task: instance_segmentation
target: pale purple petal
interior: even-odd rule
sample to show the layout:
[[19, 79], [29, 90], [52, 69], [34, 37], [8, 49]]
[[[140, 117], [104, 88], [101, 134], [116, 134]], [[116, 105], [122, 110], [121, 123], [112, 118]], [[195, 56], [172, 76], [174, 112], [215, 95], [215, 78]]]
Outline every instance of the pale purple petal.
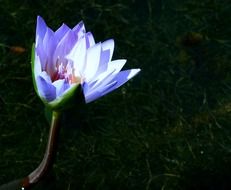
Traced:
[[132, 70], [128, 70], [122, 71], [116, 75], [115, 75], [109, 77], [114, 79], [109, 82], [110, 83], [105, 84], [105, 82], [102, 83], [97, 87], [93, 89], [90, 89], [90, 85], [89, 84], [85, 84], [83, 87], [83, 91], [85, 96], [85, 100], [87, 104], [88, 103], [97, 99], [102, 96], [103, 96], [116, 89], [125, 83], [130, 79], [136, 75], [141, 70], [139, 69], [130, 69]]
[[41, 43], [39, 43], [35, 49], [35, 51], [37, 55], [39, 58], [41, 66], [42, 71], [44, 71], [46, 66], [47, 60], [47, 56], [45, 52], [44, 53], [43, 44]]
[[38, 76], [36, 79], [36, 81], [38, 92], [40, 96], [41, 97], [47, 101], [49, 102], [55, 99], [56, 97], [56, 90], [54, 86], [49, 82], [45, 80], [42, 76]]
[[[47, 29], [45, 35], [43, 39], [43, 45], [44, 51], [48, 54], [50, 54], [50, 51], [53, 51], [54, 47], [53, 43], [52, 42], [54, 37], [54, 33], [51, 29], [47, 27]], [[53, 44], [50, 44], [51, 43]]]
[[[91, 81], [95, 83], [93, 84], [95, 85], [89, 85], [91, 86], [91, 90], [95, 89], [93, 88], [98, 88], [99, 86], [103, 86], [108, 84], [120, 71], [124, 65], [125, 65], [126, 61], [125, 59], [119, 59], [121, 60], [116, 60], [112, 61], [108, 64], [108, 68], [107, 71], [104, 72], [100, 74], [96, 77], [93, 79], [95, 80]], [[98, 81], [96, 82], [94, 82], [94, 81]]]
[[58, 97], [62, 96], [65, 91], [70, 87], [70, 85], [65, 79], [61, 79], [59, 80], [58, 80], [54, 82], [53, 83], [53, 84], [56, 88], [56, 97]]
[[95, 92], [87, 96], [85, 96], [85, 102], [88, 103], [89, 103], [101, 97], [101, 95], [102, 97], [101, 92], [95, 91]]
[[88, 94], [89, 88], [89, 84], [85, 82], [80, 86], [82, 86], [83, 94], [86, 96]]
[[109, 59], [110, 61], [110, 51], [109, 49], [107, 50], [101, 51], [100, 60], [100, 64], [98, 69], [97, 74], [104, 72], [106, 70], [107, 70]]
[[48, 72], [42, 71], [39, 75], [43, 78], [49, 83], [52, 83], [50, 76], [46, 73]]
[[77, 39], [79, 39], [84, 35], [85, 35], [86, 32], [85, 27], [83, 21], [80, 22], [71, 30], [77, 35]]
[[100, 63], [98, 69], [97, 74], [99, 74], [103, 72], [108, 69], [108, 64], [111, 60], [113, 54], [114, 48], [114, 40], [112, 39], [110, 39], [102, 43], [102, 48], [100, 58]]
[[[85, 88], [85, 93], [88, 94], [93, 93], [91, 92], [95, 91], [95, 89], [101, 86], [103, 86], [108, 83], [112, 80], [115, 75], [113, 75], [114, 71], [115, 70], [113, 70], [105, 72], [100, 75], [94, 80], [87, 83], [88, 84], [88, 88], [86, 90]], [[105, 83], [106, 81], [107, 83]]]
[[87, 50], [90, 46], [91, 48], [94, 44], [95, 46], [95, 41], [93, 36], [91, 32], [87, 32], [89, 33], [86, 33], [86, 44]]
[[[85, 98], [85, 102], [88, 103], [89, 103], [103, 96], [104, 95], [103, 92], [106, 91], [111, 88], [115, 85], [116, 85], [117, 82], [115, 81], [107, 85], [103, 86], [102, 86], [96, 90], [95, 90], [91, 93], [90, 94], [86, 94], [84, 93]], [[84, 92], [86, 87], [87, 89], [87, 85], [85, 86], [84, 84], [83, 89]]]
[[122, 69], [125, 64], [127, 60], [125, 59], [117, 59], [119, 60], [114, 60], [108, 63], [108, 69], [110, 70], [111, 69], [115, 69], [115, 74], [116, 74]]
[[54, 36], [54, 32], [51, 29], [47, 28], [47, 31], [44, 37], [43, 44], [44, 48], [42, 49], [45, 51], [47, 59], [47, 61], [45, 65], [45, 68], [47, 72], [50, 76], [54, 76], [53, 75], [55, 72], [55, 62], [53, 61], [53, 57], [54, 51], [56, 47], [56, 40]]
[[113, 39], [109, 39], [109, 40], [103, 42], [102, 45], [102, 49], [103, 51], [110, 50], [110, 54], [109, 61], [111, 61], [114, 50], [114, 40]]
[[77, 40], [77, 36], [75, 35], [73, 31], [69, 30], [58, 44], [56, 49], [54, 53], [53, 62], [56, 63], [57, 59], [63, 59], [71, 50], [74, 46]]
[[44, 49], [43, 42], [44, 37], [46, 33], [48, 27], [46, 25], [45, 21], [39, 16], [37, 17], [36, 34], [36, 39], [35, 50], [37, 54], [39, 57], [41, 65], [42, 70], [45, 70], [45, 66], [47, 61], [47, 57]]
[[42, 17], [38, 16], [37, 18], [36, 33], [36, 45], [38, 45], [38, 41], [42, 39], [43, 39], [44, 36], [46, 32], [47, 28], [47, 26], [45, 22]]
[[102, 94], [105, 95], [110, 92], [121, 86], [136, 75], [137, 74], [140, 72], [140, 69], [129, 69], [131, 70], [126, 70], [122, 71], [116, 75], [116, 76], [111, 83], [114, 83], [116, 81], [117, 83], [110, 88], [104, 91]]
[[61, 27], [55, 32], [55, 37], [57, 41], [59, 41], [64, 37], [67, 32], [71, 30], [67, 25], [63, 23]]
[[56, 42], [54, 36], [54, 32], [49, 28], [47, 28], [47, 30], [43, 40], [43, 49], [47, 56], [49, 60], [47, 61], [51, 61], [51, 57], [53, 56], [54, 50], [56, 46]]

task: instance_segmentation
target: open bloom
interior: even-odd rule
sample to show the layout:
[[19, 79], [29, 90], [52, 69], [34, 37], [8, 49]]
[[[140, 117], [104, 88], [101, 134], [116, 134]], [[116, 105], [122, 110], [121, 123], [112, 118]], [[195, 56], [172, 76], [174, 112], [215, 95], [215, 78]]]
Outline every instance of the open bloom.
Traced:
[[125, 59], [112, 60], [112, 56], [114, 48], [114, 41], [111, 39], [104, 42], [95, 43], [92, 33], [86, 32], [83, 22], [78, 23], [73, 29], [64, 24], [55, 32], [51, 30], [40, 16], [37, 17], [36, 35], [35, 46], [32, 51], [32, 68], [34, 84], [36, 91], [43, 101], [46, 104], [55, 109], [56, 107], [65, 102], [72, 96], [78, 85], [81, 85], [86, 103], [93, 101], [117, 88], [126, 82], [138, 73], [141, 69], [134, 69], [121, 71], [126, 61]]

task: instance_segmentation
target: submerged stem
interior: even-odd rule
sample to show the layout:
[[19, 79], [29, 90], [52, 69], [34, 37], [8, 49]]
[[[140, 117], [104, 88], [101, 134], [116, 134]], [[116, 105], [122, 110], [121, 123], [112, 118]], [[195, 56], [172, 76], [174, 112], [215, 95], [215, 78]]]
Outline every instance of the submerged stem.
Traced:
[[58, 138], [59, 131], [61, 122], [61, 113], [53, 111], [52, 115], [52, 119], [50, 129], [47, 145], [46, 151], [44, 155], [43, 159], [38, 167], [26, 177], [22, 180], [22, 185], [21, 189], [24, 190], [28, 189], [41, 180], [48, 172], [51, 167], [52, 167], [56, 153]]

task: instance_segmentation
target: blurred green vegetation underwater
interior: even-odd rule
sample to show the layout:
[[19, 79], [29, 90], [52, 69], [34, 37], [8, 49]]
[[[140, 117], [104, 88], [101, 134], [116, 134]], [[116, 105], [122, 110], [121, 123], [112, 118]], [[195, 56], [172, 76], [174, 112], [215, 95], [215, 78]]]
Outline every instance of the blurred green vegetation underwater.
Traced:
[[49, 128], [44, 113], [44, 107], [34, 91], [31, 78], [30, 57], [31, 45], [34, 41], [36, 16], [41, 15], [52, 29], [56, 29], [64, 22], [72, 27], [82, 19], [88, 31], [92, 31], [97, 42], [111, 38], [115, 39], [115, 49], [114, 58], [126, 58], [128, 62], [125, 67], [130, 68], [141, 67], [141, 73], [123, 87], [93, 103], [87, 104], [70, 111], [67, 115], [72, 115], [72, 120], [67, 119], [62, 126], [57, 158], [53, 169], [47, 180], [40, 189], [83, 190], [87, 189], [118, 190], [124, 189], [153, 190], [160, 189], [164, 190], [197, 189], [222, 190], [231, 189], [231, 63], [231, 6], [230, 1], [206, 0], [202, 1], [180, 0], [75, 0], [24, 0], [18, 1], [0, 0], [0, 43], [10, 47], [15, 46], [23, 47], [26, 51], [21, 53], [4, 46], [0, 46], [0, 184], [25, 176], [33, 170], [40, 162], [45, 149]]

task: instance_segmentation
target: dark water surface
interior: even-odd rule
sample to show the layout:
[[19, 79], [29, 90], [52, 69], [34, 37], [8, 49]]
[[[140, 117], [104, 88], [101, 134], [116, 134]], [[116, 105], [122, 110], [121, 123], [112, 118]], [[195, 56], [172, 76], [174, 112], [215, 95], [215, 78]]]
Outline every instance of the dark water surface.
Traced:
[[115, 46], [114, 59], [124, 58], [128, 60], [124, 69], [131, 68], [142, 68], [141, 73], [125, 85], [116, 91], [90, 104], [78, 106], [66, 114], [61, 131], [57, 158], [52, 171], [44, 182], [35, 188], [40, 189], [65, 189], [70, 190], [83, 189], [103, 189], [107, 190], [132, 189], [150, 190], [161, 189], [171, 190], [180, 189], [198, 189], [221, 190], [231, 189], [230, 179], [231, 163], [231, 124], [230, 120], [231, 100], [231, 36], [231, 6], [229, 1], [203, 0], [205, 1], [177, 0], [158, 1], [154, 0], [123, 0], [115, 1], [79, 0], [31, 1], [27, 0], [19, 1], [0, 0], [0, 43], [9, 46], [19, 46], [27, 49], [23, 53], [11, 51], [9, 47], [0, 46], [0, 184], [23, 177], [32, 171], [39, 163], [43, 156], [46, 144], [49, 128], [44, 113], [44, 107], [34, 91], [31, 77], [30, 58], [31, 45], [34, 41], [36, 16], [41, 15], [50, 27], [55, 30], [64, 22], [71, 27], [83, 20], [87, 30], [92, 32], [97, 42], [111, 38], [115, 39]]

